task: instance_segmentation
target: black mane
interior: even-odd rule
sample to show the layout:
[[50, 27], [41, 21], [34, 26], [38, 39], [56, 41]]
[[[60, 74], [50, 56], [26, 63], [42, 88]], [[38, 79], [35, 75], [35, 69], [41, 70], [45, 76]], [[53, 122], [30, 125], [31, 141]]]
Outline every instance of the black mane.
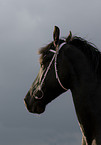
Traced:
[[[52, 41], [50, 44], [46, 45], [46, 46], [41, 48], [38, 52], [39, 56], [40, 54], [40, 60], [39, 58], [40, 64], [44, 64], [45, 62], [45, 60], [46, 62], [49, 57], [49, 55], [50, 51], [49, 53], [50, 48], [54, 49], [55, 50], [53, 43]], [[47, 58], [47, 59], [46, 60], [46, 58]]]
[[97, 49], [95, 45], [85, 40], [80, 37], [74, 36], [71, 41], [70, 41], [67, 43], [73, 45], [79, 49], [84, 53], [91, 65], [94, 72], [96, 72], [98, 75], [99, 76], [101, 77], [101, 52]]
[[[84, 53], [90, 63], [93, 70], [95, 72], [99, 75], [97, 76], [101, 76], [100, 73], [101, 75], [101, 52], [97, 49], [95, 45], [89, 42], [84, 39], [81, 38], [81, 37], [73, 36], [75, 37], [71, 37], [73, 38], [67, 42], [67, 44], [72, 45], [73, 45], [77, 48]], [[40, 62], [41, 64], [45, 63], [45, 61], [49, 60], [51, 58], [52, 54], [50, 56], [50, 48], [54, 50], [55, 50], [55, 48], [53, 42], [51, 42], [51, 43], [47, 45], [44, 47], [43, 47], [39, 50], [40, 58]], [[60, 44], [62, 42], [64, 42], [64, 40], [60, 40]]]

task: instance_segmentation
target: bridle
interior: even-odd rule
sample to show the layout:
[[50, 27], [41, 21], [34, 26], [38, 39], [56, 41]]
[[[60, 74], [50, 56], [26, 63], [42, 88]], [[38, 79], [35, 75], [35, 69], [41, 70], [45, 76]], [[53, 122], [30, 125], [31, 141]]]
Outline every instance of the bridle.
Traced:
[[63, 86], [58, 75], [57, 64], [57, 57], [61, 48], [67, 43], [65, 42], [63, 42], [59, 45], [54, 46], [56, 47], [56, 50], [50, 49], [49, 51], [53, 53], [54, 53], [54, 54], [45, 72], [42, 81], [41, 79], [41, 84], [39, 86], [38, 91], [39, 91], [41, 92], [42, 96], [40, 98], [34, 95], [35, 92], [37, 92], [37, 91], [34, 91], [32, 96], [36, 98], [34, 99], [42, 99], [44, 95], [43, 91], [42, 90], [42, 86], [47, 75], [47, 73], [48, 73], [51, 66], [54, 60], [54, 63], [55, 73], [56, 79], [57, 79], [59, 84], [62, 88], [63, 89], [66, 91], [69, 90]]

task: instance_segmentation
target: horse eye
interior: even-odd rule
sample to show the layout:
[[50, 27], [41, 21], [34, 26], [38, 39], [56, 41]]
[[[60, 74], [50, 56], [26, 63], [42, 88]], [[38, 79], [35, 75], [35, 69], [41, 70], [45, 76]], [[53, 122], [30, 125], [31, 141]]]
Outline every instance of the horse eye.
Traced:
[[54, 48], [54, 45], [52, 45], [51, 48]]
[[40, 65], [43, 69], [44, 65], [42, 62]]

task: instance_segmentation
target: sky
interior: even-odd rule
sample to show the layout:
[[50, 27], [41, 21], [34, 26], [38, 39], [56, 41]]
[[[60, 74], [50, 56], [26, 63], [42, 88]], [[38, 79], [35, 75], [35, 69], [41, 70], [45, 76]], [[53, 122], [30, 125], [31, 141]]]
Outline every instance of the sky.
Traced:
[[65, 145], [76, 145], [81, 144], [82, 135], [79, 126], [77, 119], [73, 102], [71, 92], [69, 91], [63, 94], [56, 99], [48, 105], [47, 104], [46, 111], [41, 115], [37, 115], [29, 113], [26, 109], [23, 100], [32, 83], [36, 77], [38, 73], [39, 69], [39, 57], [37, 53], [40, 47], [45, 46], [53, 40], [53, 31], [55, 24], [59, 27], [61, 31], [61, 36], [64, 37], [68, 35], [71, 29], [73, 35], [79, 36], [93, 43], [101, 50], [101, 0], [87, 0], [83, 1], [79, 0], [61, 0], [63, 1], [50, 0], [0, 0], [0, 145]]

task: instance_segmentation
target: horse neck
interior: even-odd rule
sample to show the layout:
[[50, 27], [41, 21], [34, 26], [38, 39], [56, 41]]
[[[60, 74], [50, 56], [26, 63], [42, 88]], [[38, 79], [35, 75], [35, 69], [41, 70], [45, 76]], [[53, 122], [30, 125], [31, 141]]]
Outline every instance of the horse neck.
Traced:
[[91, 82], [94, 82], [94, 74], [91, 69], [90, 64], [89, 64], [87, 59], [86, 57], [81, 51], [74, 47], [71, 47], [67, 49], [67, 54], [68, 56], [67, 57], [69, 62], [70, 70], [69, 68], [71, 76], [70, 77], [71, 81], [70, 79], [70, 88], [72, 93], [74, 94], [81, 95], [81, 94], [83, 95], [85, 91], [92, 88], [95, 88], [90, 86], [92, 85], [96, 85], [95, 84]]
[[[70, 78], [70, 89], [72, 93], [74, 105], [76, 110], [76, 112], [79, 122], [81, 129], [83, 133], [87, 140], [88, 144], [91, 144], [92, 140], [93, 142], [93, 137], [97, 134], [98, 139], [96, 140], [100, 141], [101, 135], [101, 130], [100, 126], [101, 120], [101, 113], [100, 115], [101, 106], [99, 102], [101, 102], [100, 95], [101, 86], [98, 85], [100, 85], [97, 78], [93, 72], [87, 59], [84, 54], [75, 48], [70, 48], [72, 49], [68, 49], [68, 51], [67, 56], [70, 68], [70, 73], [68, 74], [71, 74]], [[97, 129], [95, 129], [96, 127]], [[96, 130], [96, 132], [94, 131]]]

